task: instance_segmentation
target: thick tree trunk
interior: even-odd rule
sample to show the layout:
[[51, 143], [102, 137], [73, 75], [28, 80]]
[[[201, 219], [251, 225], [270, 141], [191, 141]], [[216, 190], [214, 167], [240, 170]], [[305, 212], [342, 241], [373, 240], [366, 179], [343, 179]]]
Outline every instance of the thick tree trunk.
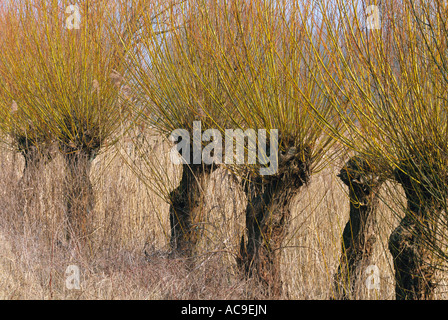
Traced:
[[37, 146], [34, 142], [30, 141], [25, 137], [16, 137], [17, 145], [20, 152], [24, 158], [24, 163], [23, 174], [18, 183], [19, 190], [17, 198], [21, 209], [24, 214], [27, 211], [36, 195], [35, 193], [37, 189], [38, 177], [39, 173], [43, 170], [46, 164], [51, 161], [53, 155], [52, 154], [51, 146], [44, 142]]
[[247, 199], [246, 215], [247, 243], [242, 235], [240, 253], [237, 263], [247, 277], [253, 277], [261, 283], [265, 295], [273, 297], [280, 297], [282, 293], [282, 285], [280, 269], [282, 248], [283, 242], [286, 236], [291, 216], [291, 201], [299, 192], [301, 187], [309, 181], [310, 173], [310, 150], [306, 150], [283, 158], [280, 163], [278, 173], [273, 176], [255, 177], [249, 180], [248, 184], [245, 188]]
[[407, 200], [407, 212], [397, 228], [392, 233], [389, 240], [389, 248], [394, 260], [396, 287], [396, 300], [428, 300], [433, 298], [434, 291], [435, 287], [434, 278], [435, 269], [433, 264], [434, 260], [434, 252], [430, 244], [434, 243], [433, 223], [441, 210], [432, 195], [420, 184], [410, 179], [408, 175], [396, 169], [395, 175], [397, 180], [403, 186]]
[[93, 158], [87, 152], [79, 152], [73, 153], [64, 153], [67, 171], [66, 176], [65, 191], [67, 211], [66, 222], [66, 234], [67, 240], [74, 240], [83, 248], [86, 244], [90, 245], [89, 238], [92, 232], [92, 214], [95, 204], [95, 200], [93, 188], [90, 179], [90, 171]]
[[30, 197], [27, 195], [34, 191], [35, 184], [33, 182], [37, 179], [36, 175], [40, 169], [43, 165], [42, 156], [37, 152], [37, 148], [34, 146], [30, 146], [25, 149], [21, 149], [21, 153], [23, 156], [25, 161], [24, 162], [23, 174], [19, 182], [19, 186], [22, 196], [19, 200], [22, 204], [26, 205]]
[[215, 166], [202, 164], [197, 165], [191, 164], [192, 165], [184, 164], [183, 166], [182, 175], [179, 186], [170, 193], [170, 199], [171, 203], [169, 212], [170, 214], [171, 236], [170, 243], [173, 256], [190, 257], [192, 256], [196, 245], [199, 239], [201, 231], [201, 223], [204, 211], [204, 197], [203, 199], [204, 190], [211, 174], [216, 167]]
[[377, 224], [376, 211], [379, 200], [378, 195], [379, 190], [383, 181], [374, 171], [372, 167], [365, 161], [358, 157], [352, 157], [345, 165], [340, 172], [338, 176], [349, 188], [350, 210], [350, 216], [342, 235], [342, 252], [338, 269], [335, 278], [336, 299], [348, 299], [352, 298], [360, 284], [361, 275], [365, 272], [366, 268], [370, 265], [373, 251], [373, 247], [376, 241], [376, 234]]

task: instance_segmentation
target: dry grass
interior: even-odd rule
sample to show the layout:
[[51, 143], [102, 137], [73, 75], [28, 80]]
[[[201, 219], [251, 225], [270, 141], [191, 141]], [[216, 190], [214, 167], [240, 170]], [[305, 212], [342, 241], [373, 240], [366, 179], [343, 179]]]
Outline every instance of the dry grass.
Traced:
[[[241, 233], [244, 227], [244, 195], [224, 170], [216, 170], [206, 194], [206, 211], [199, 254], [192, 270], [187, 268], [183, 261], [168, 258], [169, 236], [168, 205], [137, 179], [114, 149], [96, 158], [91, 172], [97, 199], [94, 215], [95, 230], [91, 256], [85, 257], [63, 242], [63, 229], [64, 205], [62, 189], [65, 169], [63, 159], [58, 157], [44, 167], [36, 170], [35, 185], [24, 187], [19, 185], [23, 164], [21, 156], [5, 150], [0, 151], [1, 178], [0, 195], [0, 298], [5, 299], [248, 299], [257, 295], [257, 285], [240, 278], [235, 262], [235, 256], [238, 252]], [[283, 254], [282, 275], [287, 294], [282, 298], [297, 299], [327, 299], [332, 297], [332, 282], [341, 252], [340, 238], [348, 216], [349, 204], [345, 188], [336, 176], [340, 163], [313, 176], [310, 185], [304, 188], [296, 201], [293, 217]], [[394, 286], [391, 257], [387, 249], [387, 237], [398, 221], [388, 206], [382, 203], [380, 209], [380, 238], [374, 254], [374, 263], [379, 267], [381, 279], [381, 291], [368, 290], [363, 282], [354, 294], [357, 299], [394, 299]], [[81, 290], [66, 289], [66, 267], [77, 264], [81, 272]], [[156, 139], [152, 139], [148, 151], [159, 157], [163, 154], [167, 157], [168, 147]], [[179, 174], [172, 165], [169, 170], [173, 180], [179, 179]], [[128, 142], [118, 145], [123, 150], [132, 150], [132, 145]], [[443, 293], [443, 282], [439, 289]]]

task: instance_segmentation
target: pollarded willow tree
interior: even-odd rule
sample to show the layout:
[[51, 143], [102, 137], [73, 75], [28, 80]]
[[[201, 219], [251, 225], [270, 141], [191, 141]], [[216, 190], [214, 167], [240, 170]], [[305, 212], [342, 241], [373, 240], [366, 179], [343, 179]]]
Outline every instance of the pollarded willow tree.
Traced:
[[[428, 76], [425, 80], [416, 78], [419, 82], [418, 87], [428, 88], [419, 98], [427, 104], [422, 111], [423, 120], [419, 120], [420, 130], [424, 132], [411, 151], [411, 156], [401, 162], [401, 167], [395, 173], [396, 178], [403, 187], [407, 198], [406, 214], [399, 226], [391, 236], [389, 246], [395, 260], [396, 286], [397, 298], [408, 299], [432, 299], [438, 282], [435, 276], [437, 270], [446, 270], [446, 262], [448, 258], [446, 253], [447, 223], [446, 216], [448, 189], [446, 166], [448, 162], [447, 135], [447, 105], [446, 101], [447, 67], [446, 55], [448, 35], [445, 22], [448, 16], [447, 9], [447, 3], [437, 0], [429, 3], [418, 1], [408, 1], [405, 12], [412, 22], [412, 28], [416, 31], [412, 38], [421, 48], [414, 50], [419, 62], [423, 61]], [[425, 128], [426, 124], [431, 127]]]
[[[442, 10], [434, 10], [432, 5], [421, 6], [433, 14], [438, 12], [438, 19], [422, 20], [412, 2], [395, 0], [371, 8], [365, 1], [350, 1], [322, 2], [321, 10], [324, 21], [323, 30], [331, 40], [326, 47], [327, 56], [339, 67], [334, 69], [338, 77], [329, 77], [322, 87], [328, 96], [336, 97], [333, 106], [341, 115], [348, 130], [348, 135], [341, 135], [334, 129], [333, 134], [355, 151], [359, 153], [381, 172], [384, 177], [395, 180], [403, 187], [406, 198], [401, 208], [405, 216], [391, 236], [388, 244], [394, 260], [397, 299], [429, 299], [433, 297], [436, 281], [434, 277], [436, 269], [443, 267], [446, 256], [443, 249], [446, 245], [446, 218], [445, 213], [447, 189], [446, 173], [447, 157], [447, 138], [446, 87], [440, 67], [446, 45], [441, 26]], [[423, 28], [429, 20], [433, 22], [430, 35], [425, 36]], [[324, 65], [317, 73], [323, 75], [329, 74]], [[399, 193], [391, 191], [396, 201], [400, 201]], [[322, 56], [316, 51], [315, 58], [319, 62]], [[336, 15], [326, 14], [331, 7]], [[349, 110], [343, 104], [349, 100]]]
[[[333, 139], [325, 133], [309, 112], [309, 104], [315, 106], [334, 127], [338, 126], [337, 114], [331, 114], [330, 105], [319, 91], [320, 78], [313, 77], [309, 70], [313, 68], [309, 56], [311, 52], [304, 50], [307, 39], [304, 25], [311, 22], [312, 2], [268, 1], [259, 2], [239, 1], [199, 1], [206, 24], [203, 28], [211, 31], [215, 30], [214, 21], [220, 21], [220, 35], [208, 39], [207, 47], [214, 66], [219, 72], [219, 80], [230, 106], [233, 133], [238, 129], [241, 137], [236, 139], [236, 146], [225, 150], [226, 167], [238, 175], [247, 197], [246, 218], [246, 231], [242, 238], [238, 263], [246, 276], [255, 278], [260, 281], [267, 295], [279, 297], [282, 293], [281, 268], [281, 255], [291, 216], [291, 203], [303, 186], [309, 182], [313, 171], [326, 164], [324, 154], [330, 158]], [[214, 10], [208, 10], [206, 5], [211, 3]], [[223, 136], [230, 131], [222, 130]], [[245, 151], [239, 154], [237, 149]]]
[[[18, 36], [11, 36], [2, 55], [2, 61], [6, 64], [7, 82], [3, 94], [16, 102], [21, 111], [33, 120], [34, 127], [43, 129], [37, 132], [44, 134], [45, 138], [54, 137], [66, 163], [65, 201], [67, 206], [67, 236], [71, 239], [86, 243], [92, 231], [89, 221], [94, 207], [94, 194], [89, 175], [92, 162], [100, 151], [115, 141], [117, 135], [130, 114], [120, 98], [120, 83], [116, 81], [117, 75], [124, 73], [123, 53], [117, 36], [109, 31], [108, 24], [113, 22], [115, 12], [107, 2], [84, 0], [73, 6], [69, 1], [41, 1], [31, 2], [25, 1], [15, 1], [6, 6], [6, 10], [9, 26]], [[18, 127], [29, 125], [26, 121]]]
[[[366, 12], [374, 8], [358, 7], [359, 3], [354, 5], [341, 6], [340, 3], [322, 2], [313, 7], [313, 26], [307, 29], [307, 34], [311, 63], [313, 67], [310, 71], [311, 76], [320, 78], [319, 89], [321, 94], [326, 96], [329, 106], [341, 119], [342, 125], [334, 127], [322, 113], [310, 103], [310, 109], [314, 109], [313, 113], [321, 122], [324, 128], [329, 129], [329, 134], [337, 139], [344, 150], [341, 154], [346, 162], [337, 175], [348, 188], [348, 199], [350, 203], [350, 213], [341, 238], [341, 254], [338, 267], [334, 277], [334, 290], [331, 298], [342, 299], [349, 299], [354, 298], [364, 284], [363, 277], [368, 267], [372, 264], [374, 246], [377, 240], [379, 191], [390, 174], [381, 162], [377, 162], [368, 145], [377, 143], [368, 138], [370, 128], [366, 127], [358, 119], [358, 110], [352, 106], [353, 93], [356, 87], [349, 84], [345, 87], [350, 76], [368, 77], [364, 68], [349, 56], [350, 52], [347, 48], [345, 36], [352, 29], [348, 27], [346, 21], [358, 21], [357, 10]], [[364, 43], [363, 33], [355, 35]], [[373, 16], [370, 23], [374, 24], [378, 21], [377, 17]], [[355, 145], [362, 145], [366, 148], [354, 148]], [[359, 132], [363, 132], [364, 137], [359, 137]]]
[[[52, 156], [51, 148], [54, 139], [48, 127], [40, 105], [30, 102], [26, 96], [20, 96], [20, 91], [28, 87], [28, 70], [34, 66], [26, 64], [26, 51], [35, 52], [36, 48], [24, 42], [26, 34], [22, 32], [17, 32], [17, 27], [20, 23], [18, 16], [12, 13], [13, 8], [3, 6], [0, 12], [0, 20], [2, 32], [0, 38], [2, 53], [0, 57], [0, 130], [2, 134], [2, 142], [6, 143], [8, 148], [21, 153], [24, 158], [24, 164], [23, 175], [19, 184], [23, 190], [31, 188], [37, 172], [41, 165], [49, 161]], [[22, 83], [15, 79], [24, 79]], [[18, 64], [19, 60], [23, 63]]]
[[[243, 239], [239, 262], [246, 275], [258, 278], [263, 284], [268, 294], [280, 295], [282, 285], [280, 279], [280, 257], [290, 215], [290, 203], [295, 194], [309, 179], [313, 168], [322, 164], [321, 159], [331, 145], [331, 138], [325, 135], [307, 112], [307, 99], [321, 105], [322, 113], [327, 114], [326, 104], [317, 91], [318, 81], [307, 78], [306, 56], [301, 47], [304, 36], [301, 31], [299, 7], [289, 7], [287, 1], [281, 4], [241, 1], [185, 1], [178, 5], [168, 4], [164, 14], [155, 16], [150, 10], [143, 17], [136, 51], [130, 59], [131, 78], [137, 95], [144, 105], [143, 115], [149, 124], [167, 136], [174, 132], [187, 140], [176, 140], [187, 152], [190, 158], [184, 159], [180, 184], [167, 196], [170, 203], [171, 243], [174, 251], [190, 256], [199, 237], [203, 205], [201, 195], [214, 164], [222, 164], [238, 175], [246, 191], [247, 199], [246, 225], [248, 234]], [[213, 159], [210, 164], [193, 157], [195, 144]], [[208, 129], [216, 129], [220, 133], [198, 141], [194, 138], [195, 123], [197, 132], [207, 134]], [[218, 136], [225, 137], [225, 143]]]
[[[203, 195], [211, 174], [221, 164], [222, 155], [217, 147], [219, 143], [216, 130], [228, 127], [232, 122], [230, 105], [220, 78], [219, 70], [215, 66], [210, 53], [214, 48], [210, 47], [211, 38], [223, 36], [219, 27], [212, 29], [203, 28], [211, 21], [205, 21], [208, 17], [203, 15], [203, 10], [215, 10], [212, 3], [204, 3], [204, 9], [198, 1], [175, 1], [171, 2], [154, 2], [150, 9], [144, 11], [137, 17], [127, 17], [128, 29], [138, 30], [128, 50], [129, 84], [138, 100], [137, 113], [141, 116], [140, 121], [148, 128], [152, 128], [161, 135], [171, 139], [176, 145], [180, 155], [173, 153], [172, 161], [183, 168], [178, 186], [172, 186], [166, 180], [167, 173], [155, 168], [150, 154], [138, 154], [145, 159], [145, 167], [154, 173], [155, 181], [145, 181], [153, 188], [170, 204], [171, 247], [173, 256], [193, 257], [195, 253], [195, 247], [201, 235], [206, 200]], [[138, 175], [145, 180], [145, 173], [138, 171]], [[219, 25], [219, 20], [211, 22]]]

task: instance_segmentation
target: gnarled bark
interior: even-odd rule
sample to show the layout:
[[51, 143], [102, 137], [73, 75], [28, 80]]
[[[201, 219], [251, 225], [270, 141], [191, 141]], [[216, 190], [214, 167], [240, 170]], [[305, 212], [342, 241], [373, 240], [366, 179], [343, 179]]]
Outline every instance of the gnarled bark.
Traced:
[[279, 297], [282, 293], [282, 284], [280, 270], [282, 247], [283, 242], [287, 234], [287, 230], [291, 216], [291, 201], [299, 192], [301, 187], [309, 181], [310, 173], [310, 164], [311, 150], [306, 148], [297, 152], [288, 152], [287, 156], [281, 157], [278, 169], [278, 173], [272, 176], [255, 177], [251, 178], [245, 188], [247, 198], [246, 217], [247, 243], [242, 235], [240, 255], [236, 261], [247, 277], [253, 277], [261, 282], [264, 294], [274, 297]]
[[16, 135], [15, 138], [18, 149], [24, 158], [24, 164], [23, 173], [18, 184], [19, 188], [19, 192], [17, 196], [18, 202], [25, 213], [35, 197], [35, 192], [37, 188], [37, 177], [39, 173], [44, 167], [48, 163], [53, 159], [53, 151], [51, 142], [43, 141], [36, 142], [35, 140], [29, 139], [25, 136]]
[[341, 170], [338, 176], [349, 188], [350, 210], [350, 217], [344, 229], [342, 237], [342, 252], [338, 269], [334, 279], [337, 299], [350, 299], [360, 283], [361, 275], [371, 263], [373, 248], [376, 241], [376, 230], [377, 224], [376, 211], [379, 200], [378, 193], [383, 181], [367, 161], [363, 160], [361, 157], [355, 156], [350, 159]]
[[82, 249], [85, 249], [85, 244], [90, 245], [89, 238], [92, 233], [92, 214], [95, 204], [95, 199], [93, 187], [90, 180], [90, 175], [91, 167], [94, 155], [84, 150], [79, 150], [75, 152], [69, 152], [67, 149], [63, 154], [66, 164], [65, 198], [67, 211], [66, 218], [66, 236], [67, 240], [75, 240]]
[[434, 277], [435, 269], [433, 265], [434, 248], [429, 245], [434, 242], [435, 235], [431, 224], [441, 212], [441, 210], [433, 196], [423, 185], [411, 179], [409, 175], [397, 169], [394, 174], [397, 180], [403, 187], [407, 200], [407, 210], [405, 216], [401, 221], [398, 227], [394, 230], [389, 239], [389, 249], [393, 257], [394, 262], [396, 286], [396, 300], [427, 300], [433, 298], [435, 286]]
[[211, 174], [216, 168], [216, 166], [203, 164], [183, 164], [182, 176], [178, 187], [171, 192], [169, 197], [171, 202], [169, 212], [170, 216], [171, 234], [170, 244], [172, 249], [172, 255], [184, 257], [192, 257], [194, 249], [199, 239], [204, 207], [203, 202], [203, 195], [206, 184]]

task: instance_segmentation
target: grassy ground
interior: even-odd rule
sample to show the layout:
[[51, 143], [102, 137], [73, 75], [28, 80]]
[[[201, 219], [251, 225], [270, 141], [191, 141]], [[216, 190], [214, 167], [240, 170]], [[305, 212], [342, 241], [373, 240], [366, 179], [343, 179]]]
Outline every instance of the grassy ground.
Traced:
[[[183, 260], [168, 259], [169, 241], [168, 205], [150, 190], [134, 175], [115, 148], [97, 157], [94, 163], [91, 178], [94, 184], [97, 200], [93, 214], [95, 229], [90, 258], [83, 257], [64, 243], [63, 229], [64, 205], [63, 198], [64, 165], [60, 155], [47, 165], [36, 170], [35, 185], [23, 186], [19, 184], [24, 162], [20, 155], [4, 150], [0, 151], [0, 214], [0, 298], [5, 299], [248, 299], [257, 294], [257, 284], [240, 279], [235, 261], [244, 224], [244, 195], [224, 170], [216, 171], [206, 193], [206, 215], [203, 226], [203, 236], [193, 270], [186, 269]], [[285, 299], [327, 299], [333, 296], [332, 280], [341, 254], [340, 238], [348, 216], [349, 205], [346, 188], [336, 176], [342, 162], [313, 175], [311, 183], [303, 189], [294, 206], [292, 222], [283, 253], [282, 274], [285, 290]], [[386, 204], [382, 203], [379, 212], [379, 238], [374, 255], [374, 263], [380, 269], [380, 290], [368, 290], [364, 283], [368, 275], [363, 275], [363, 281], [353, 296], [358, 299], [394, 299], [394, 286], [391, 257], [387, 249], [388, 234], [397, 224], [397, 218]], [[66, 270], [69, 265], [79, 266], [81, 278], [80, 289], [69, 290], [66, 285]], [[146, 150], [159, 159], [168, 158], [168, 148], [153, 136]], [[174, 187], [180, 172], [170, 164], [167, 172]], [[132, 143], [126, 140], [116, 147], [124, 153], [133, 150]], [[442, 281], [437, 298], [444, 298], [444, 279]], [[396, 185], [387, 190], [400, 190]]]

